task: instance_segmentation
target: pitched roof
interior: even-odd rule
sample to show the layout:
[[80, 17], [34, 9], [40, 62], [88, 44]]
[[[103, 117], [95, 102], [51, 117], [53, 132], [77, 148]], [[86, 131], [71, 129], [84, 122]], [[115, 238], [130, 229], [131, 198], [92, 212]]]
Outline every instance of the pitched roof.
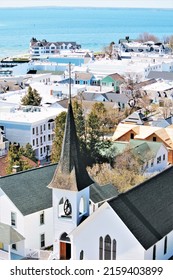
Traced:
[[16, 243], [25, 239], [21, 234], [16, 231], [13, 227], [6, 224], [0, 222], [0, 242], [1, 242], [7, 245], [12, 245], [10, 244]]
[[112, 198], [112, 197], [116, 197], [119, 194], [118, 189], [114, 186], [110, 184], [105, 185], [101, 186], [95, 183], [90, 186], [90, 199], [95, 203], [97, 203], [105, 201]]
[[50, 188], [56, 188], [69, 190], [74, 191], [79, 191], [91, 185], [94, 181], [90, 177], [88, 173], [81, 157], [79, 146], [74, 119], [72, 106], [70, 101], [68, 109], [66, 120], [65, 130], [62, 148], [60, 160], [53, 177], [51, 182], [49, 185]]
[[108, 202], [113, 209], [141, 244], [146, 250], [173, 230], [173, 188], [172, 184], [173, 174], [173, 167], [170, 167], [159, 174], [153, 177], [139, 185], [127, 192], [122, 194]]
[[[8, 160], [7, 162], [8, 158], [7, 155], [5, 156], [0, 158], [0, 176], [6, 176], [7, 174]], [[37, 167], [37, 164], [35, 162], [24, 156], [21, 157], [23, 161], [25, 161], [30, 167], [31, 165], [31, 168]]]
[[141, 125], [143, 125], [145, 121], [149, 120], [148, 119], [146, 116], [139, 111], [136, 111], [134, 112], [127, 117], [127, 118], [122, 121], [123, 122], [127, 123], [127, 122], [136, 124]]
[[111, 77], [112, 79], [117, 81], [124, 82], [125, 80], [122, 76], [117, 73], [114, 73], [109, 75], [106, 77]]
[[76, 72], [75, 75], [75, 79], [78, 80], [92, 80], [90, 79], [94, 76], [93, 75], [92, 73], [84, 72]]
[[50, 182], [50, 181], [53, 176], [56, 167], [56, 163], [52, 165], [46, 166], [21, 172], [3, 177], [0, 178], [0, 187], [3, 191], [9, 198], [24, 216], [36, 212], [52, 207], [52, 191], [46, 187]]
[[166, 80], [173, 81], [173, 74], [172, 72], [164, 71], [150, 71], [147, 78], [162, 79]]

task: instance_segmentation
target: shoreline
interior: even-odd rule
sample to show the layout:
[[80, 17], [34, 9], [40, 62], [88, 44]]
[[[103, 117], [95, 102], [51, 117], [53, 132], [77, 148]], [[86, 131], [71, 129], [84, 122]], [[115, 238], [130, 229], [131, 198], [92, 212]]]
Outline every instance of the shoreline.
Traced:
[[141, 9], [146, 10], [173, 10], [173, 7], [136, 7], [128, 6], [130, 7], [118, 6], [77, 6], [79, 5], [74, 6], [70, 6], [66, 5], [67, 6], [61, 5], [63, 6], [53, 5], [40, 5], [32, 6], [29, 5], [25, 6], [5, 6], [1, 7], [0, 5], [0, 9], [35, 9], [51, 8], [64, 9], [99, 9], [113, 9], [126, 10], [133, 9], [137, 10]]

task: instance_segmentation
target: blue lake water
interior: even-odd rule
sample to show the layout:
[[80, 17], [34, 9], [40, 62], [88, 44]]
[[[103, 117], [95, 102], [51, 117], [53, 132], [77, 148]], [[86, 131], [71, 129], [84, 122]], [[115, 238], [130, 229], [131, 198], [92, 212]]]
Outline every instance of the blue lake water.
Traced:
[[173, 34], [173, 9], [128, 9], [106, 8], [52, 8], [43, 7], [39, 8], [0, 8], [0, 57], [16, 54], [23, 52], [27, 52], [29, 48], [29, 42], [32, 37], [35, 37], [40, 40], [45, 39], [48, 41], [75, 41], [83, 46], [83, 48], [88, 48], [92, 50], [102, 50], [104, 46], [113, 41], [117, 43], [119, 38], [123, 38], [127, 35], [135, 39], [142, 33], [146, 32], [156, 35], [161, 41], [165, 35], [166, 36]]

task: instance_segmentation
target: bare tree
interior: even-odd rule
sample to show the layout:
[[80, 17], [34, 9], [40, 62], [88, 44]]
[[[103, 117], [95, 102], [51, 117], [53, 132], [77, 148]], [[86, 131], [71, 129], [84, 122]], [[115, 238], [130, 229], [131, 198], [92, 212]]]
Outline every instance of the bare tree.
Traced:
[[159, 40], [155, 35], [147, 33], [148, 32], [143, 32], [145, 33], [139, 34], [139, 38], [138, 36], [137, 41], [144, 42], [150, 41], [157, 42]]

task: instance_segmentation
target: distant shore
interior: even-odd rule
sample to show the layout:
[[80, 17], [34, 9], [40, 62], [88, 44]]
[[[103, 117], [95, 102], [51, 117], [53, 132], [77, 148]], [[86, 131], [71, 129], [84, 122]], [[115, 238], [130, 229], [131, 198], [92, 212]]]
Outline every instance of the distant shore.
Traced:
[[50, 1], [45, 0], [39, 1], [41, 0], [15, 0], [17, 1], [11, 0], [7, 0], [2, 3], [0, 3], [0, 8], [5, 8], [34, 7], [78, 7], [85, 8], [83, 7], [100, 8], [151, 8], [172, 9], [173, 9], [173, 1], [171, 0], [144, 0], [146, 1], [140, 0], [81, 0], [73, 0], [75, 1], [69, 0], [48, 0]]

